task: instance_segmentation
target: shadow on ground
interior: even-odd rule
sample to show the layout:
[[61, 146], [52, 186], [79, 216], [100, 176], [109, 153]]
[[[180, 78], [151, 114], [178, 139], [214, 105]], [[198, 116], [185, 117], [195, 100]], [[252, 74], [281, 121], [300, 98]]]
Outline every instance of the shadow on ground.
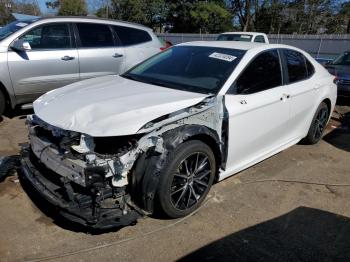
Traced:
[[[33, 110], [31, 109], [22, 110], [20, 109], [16, 109], [10, 112], [7, 112], [3, 115], [6, 117], [10, 118], [10, 119], [15, 117], [26, 118], [27, 115], [32, 114], [33, 114]], [[0, 124], [4, 119], [1, 115], [0, 118]]]
[[12, 155], [14, 156], [10, 156], [0, 157], [0, 182], [4, 181], [6, 177], [11, 176], [16, 174], [17, 169], [19, 166], [19, 155]]
[[336, 104], [340, 106], [350, 106], [350, 97], [338, 97], [337, 100]]
[[332, 145], [340, 149], [350, 152], [350, 112], [346, 112], [348, 113], [340, 114], [340, 118], [341, 126], [339, 126], [323, 137], [323, 140]]
[[293, 261], [342, 261], [346, 262], [350, 261], [350, 219], [346, 217], [316, 209], [304, 207], [299, 207], [284, 215], [227, 236], [197, 250], [178, 261], [259, 261], [263, 262], [278, 261], [284, 262]]

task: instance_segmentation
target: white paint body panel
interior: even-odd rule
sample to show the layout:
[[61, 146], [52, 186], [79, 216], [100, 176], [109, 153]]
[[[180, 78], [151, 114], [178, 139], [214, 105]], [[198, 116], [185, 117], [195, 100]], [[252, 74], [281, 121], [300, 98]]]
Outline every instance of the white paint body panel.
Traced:
[[[219, 177], [220, 181], [279, 152], [296, 143], [306, 136], [313, 117], [320, 103], [325, 99], [329, 99], [331, 103], [331, 111], [333, 111], [336, 100], [337, 89], [332, 76], [320, 65], [305, 52], [299, 49], [284, 45], [263, 45], [254, 43], [214, 41], [210, 42], [199, 42], [185, 43], [180, 45], [210, 46], [248, 50], [243, 58], [222, 87], [217, 96], [225, 96], [225, 105], [227, 110], [229, 123], [227, 165], [225, 171], [221, 170]], [[159, 117], [196, 104], [203, 100], [207, 96], [202, 94], [175, 90], [128, 80], [118, 76], [107, 76], [76, 83], [50, 92], [39, 98], [34, 104], [34, 110], [38, 117], [52, 125], [65, 129], [84, 133], [94, 136], [118, 136], [134, 134], [145, 124]], [[251, 60], [258, 54], [263, 51], [277, 48], [286, 48], [295, 50], [303, 54], [313, 65], [316, 73], [309, 79], [288, 85], [284, 85], [257, 93], [246, 95], [234, 95], [226, 94], [230, 87]]]
[[87, 80], [75, 83], [49, 92], [42, 96], [34, 102], [34, 110], [38, 117], [50, 124], [66, 130], [75, 131], [98, 137], [105, 136], [119, 136], [133, 134], [137, 132], [144, 124], [159, 117], [193, 105], [201, 101], [206, 95], [170, 89], [142, 83], [126, 79], [115, 75], [111, 75]]

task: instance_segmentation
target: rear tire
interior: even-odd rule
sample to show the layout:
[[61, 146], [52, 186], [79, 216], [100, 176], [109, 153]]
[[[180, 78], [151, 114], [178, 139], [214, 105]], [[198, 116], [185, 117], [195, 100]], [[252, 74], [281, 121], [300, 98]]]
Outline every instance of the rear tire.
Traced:
[[163, 173], [160, 178], [159, 185], [157, 192], [157, 196], [159, 207], [168, 216], [172, 218], [176, 218], [185, 216], [191, 213], [199, 207], [204, 200], [210, 189], [215, 176], [216, 168], [215, 157], [210, 147], [201, 141], [195, 140], [182, 143], [172, 152], [168, 156], [167, 162], [165, 165]]
[[329, 110], [327, 104], [323, 101], [319, 106], [312, 120], [312, 122], [307, 135], [302, 141], [302, 143], [311, 145], [314, 144], [318, 143], [321, 139], [329, 118]]
[[6, 100], [4, 95], [2, 91], [0, 91], [0, 116], [4, 114], [6, 106]]

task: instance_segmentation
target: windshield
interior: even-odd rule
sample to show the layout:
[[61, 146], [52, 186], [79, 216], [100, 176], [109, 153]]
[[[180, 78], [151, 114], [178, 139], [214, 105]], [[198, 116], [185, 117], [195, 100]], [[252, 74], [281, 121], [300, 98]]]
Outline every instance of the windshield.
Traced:
[[1, 28], [0, 29], [0, 40], [2, 40], [4, 39], [15, 32], [30, 24], [35, 21], [14, 21]]
[[190, 46], [175, 46], [162, 52], [143, 62], [121, 76], [137, 81], [180, 90], [195, 92], [206, 94], [216, 94], [220, 89], [241, 59], [245, 52], [241, 50], [212, 47]]
[[252, 38], [252, 36], [251, 35], [243, 34], [222, 34], [218, 36], [217, 41], [239, 41], [250, 42]]
[[350, 52], [344, 52], [344, 53], [337, 57], [332, 63], [334, 65], [350, 65]]

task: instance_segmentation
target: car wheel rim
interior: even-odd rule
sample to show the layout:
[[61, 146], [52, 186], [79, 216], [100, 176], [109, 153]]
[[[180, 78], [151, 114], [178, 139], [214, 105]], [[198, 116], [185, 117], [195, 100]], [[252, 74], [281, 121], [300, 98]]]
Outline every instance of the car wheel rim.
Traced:
[[322, 108], [318, 113], [315, 120], [315, 125], [314, 138], [316, 139], [320, 139], [322, 135], [327, 122], [328, 114], [328, 110], [324, 108]]
[[211, 164], [209, 158], [205, 153], [199, 152], [195, 152], [182, 161], [179, 165], [173, 179], [171, 186], [171, 190], [170, 194], [172, 205], [177, 209], [181, 210], [185, 210], [189, 209], [195, 205], [201, 199], [208, 189], [211, 175]]

